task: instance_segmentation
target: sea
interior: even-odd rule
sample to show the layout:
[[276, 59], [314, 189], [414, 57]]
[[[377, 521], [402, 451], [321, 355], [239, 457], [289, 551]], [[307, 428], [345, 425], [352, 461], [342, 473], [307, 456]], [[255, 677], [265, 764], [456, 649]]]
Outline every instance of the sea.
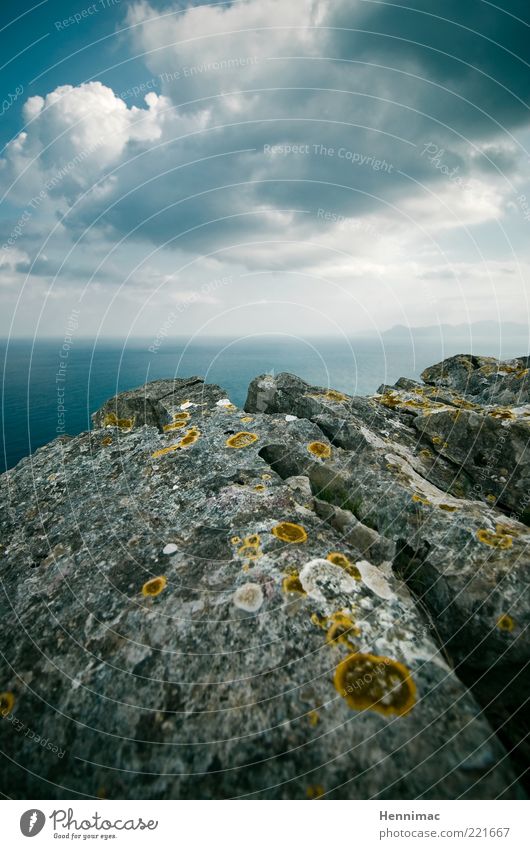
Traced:
[[75, 338], [66, 344], [63, 339], [19, 340], [0, 341], [0, 349], [3, 366], [2, 395], [2, 472], [10, 468], [61, 433], [76, 435], [91, 428], [90, 414], [118, 392], [140, 386], [150, 380], [198, 375], [223, 387], [234, 405], [244, 405], [249, 382], [257, 375], [291, 372], [318, 386], [331, 387], [352, 395], [365, 395], [375, 392], [382, 383], [394, 383], [401, 375], [417, 379], [424, 368], [456, 353], [470, 353], [507, 358], [528, 354], [528, 329], [525, 333], [503, 335], [502, 340], [490, 332], [474, 335], [471, 344], [469, 336], [432, 332], [410, 333], [405, 330], [376, 337], [365, 336], [337, 339], [317, 338], [301, 339], [272, 334], [237, 340], [205, 338], [199, 340], [173, 339], [153, 349], [152, 340], [86, 340]]

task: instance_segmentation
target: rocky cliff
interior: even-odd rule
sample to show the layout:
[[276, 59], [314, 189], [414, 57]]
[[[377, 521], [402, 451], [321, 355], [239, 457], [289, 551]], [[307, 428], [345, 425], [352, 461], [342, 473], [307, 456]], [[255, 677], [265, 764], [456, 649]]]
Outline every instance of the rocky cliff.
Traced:
[[95, 415], [93, 431], [56, 440], [2, 476], [0, 732], [2, 791], [11, 797], [208, 798], [519, 798], [522, 794], [525, 722], [529, 565], [530, 383], [527, 357], [507, 362], [460, 355], [424, 371], [422, 383], [402, 379], [366, 399], [311, 385], [289, 374], [257, 377], [250, 386], [244, 412], [231, 404], [223, 390], [198, 379], [157, 381], [109, 400]]

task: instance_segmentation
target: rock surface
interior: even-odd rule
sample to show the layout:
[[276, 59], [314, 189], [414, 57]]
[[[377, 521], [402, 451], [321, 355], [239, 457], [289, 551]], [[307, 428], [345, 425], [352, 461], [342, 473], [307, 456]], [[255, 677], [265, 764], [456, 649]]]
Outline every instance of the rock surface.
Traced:
[[[522, 720], [517, 712], [524, 701], [525, 627], [528, 623], [528, 510], [523, 498], [528, 466], [529, 401], [522, 359], [505, 364], [487, 360], [493, 370], [481, 378], [478, 358], [459, 357], [425, 371], [423, 385], [404, 379], [367, 399], [309, 385], [292, 375], [262, 376], [252, 382], [244, 412], [230, 403], [222, 389], [199, 380], [158, 381], [111, 399], [95, 414], [93, 431], [54, 441], [2, 476], [1, 710], [2, 791], [15, 798], [478, 798], [520, 798]], [[502, 435], [506, 452], [489, 463], [486, 481], [477, 472], [476, 453], [489, 457]], [[514, 417], [490, 415], [498, 406], [509, 407]]]

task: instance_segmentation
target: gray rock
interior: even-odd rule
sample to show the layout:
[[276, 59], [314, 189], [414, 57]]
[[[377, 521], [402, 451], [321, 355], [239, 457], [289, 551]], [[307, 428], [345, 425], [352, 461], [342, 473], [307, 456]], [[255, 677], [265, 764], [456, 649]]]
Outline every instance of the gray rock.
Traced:
[[[16, 798], [316, 798], [520, 798], [518, 760], [510, 760], [478, 702], [453, 667], [468, 665], [477, 696], [485, 701], [483, 669], [489, 665], [519, 669], [525, 655], [520, 637], [527, 612], [522, 591], [527, 528], [501, 515], [496, 507], [444, 492], [453, 461], [421, 458], [424, 443], [410, 413], [373, 399], [351, 399], [285, 375], [254, 380], [244, 412], [223, 401], [226, 393], [197, 379], [156, 382], [112, 398], [94, 417], [94, 431], [52, 442], [0, 478], [3, 594], [0, 605], [3, 657], [0, 674], [3, 791]], [[481, 527], [493, 533], [500, 522], [511, 547], [485, 545], [476, 536]], [[498, 701], [494, 718], [502, 725], [503, 709]]]

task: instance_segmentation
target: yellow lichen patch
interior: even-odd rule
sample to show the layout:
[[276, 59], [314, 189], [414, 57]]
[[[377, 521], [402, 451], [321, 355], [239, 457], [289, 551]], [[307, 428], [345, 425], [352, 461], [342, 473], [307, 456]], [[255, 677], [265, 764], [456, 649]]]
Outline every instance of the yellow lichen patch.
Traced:
[[253, 421], [253, 417], [247, 416], [246, 416], [240, 419], [241, 422], [247, 424], [247, 423], [251, 423]]
[[359, 569], [349, 560], [347, 556], [339, 552], [329, 552], [326, 559], [333, 564], [343, 569], [356, 580], [361, 581], [361, 575]]
[[233, 536], [231, 539], [232, 544], [237, 544], [241, 542], [241, 538], [238, 536]]
[[312, 454], [320, 458], [331, 458], [331, 447], [327, 444], [319, 441], [315, 441], [308, 444], [306, 449]]
[[266, 489], [265, 485], [261, 484], [258, 484], [254, 486], [254, 490], [257, 492], [262, 492], [266, 490]]
[[435, 444], [442, 444], [443, 442], [442, 437], [441, 437], [437, 435], [431, 437], [431, 441]]
[[307, 715], [309, 723], [312, 727], [314, 727], [319, 723], [320, 719], [318, 712], [319, 711], [313, 710], [307, 714]]
[[485, 497], [485, 499], [488, 503], [493, 504], [495, 504], [497, 499], [496, 500], [496, 496], [493, 494], [487, 494]]
[[287, 575], [283, 580], [282, 584], [282, 588], [285, 593], [296, 593], [302, 595], [307, 595], [300, 581], [299, 576], [297, 572], [294, 573]]
[[515, 374], [516, 379], [522, 379], [528, 375], [530, 370], [528, 368], [525, 368], [518, 370]]
[[503, 614], [498, 618], [497, 622], [497, 626], [500, 630], [508, 632], [512, 632], [515, 626], [515, 622], [513, 618], [508, 614]]
[[300, 525], [289, 522], [282, 522], [273, 527], [271, 531], [274, 536], [283, 541], [289, 543], [304, 543], [307, 539], [307, 531]]
[[186, 426], [186, 421], [182, 421], [178, 420], [163, 426], [163, 432], [169, 432], [181, 429]]
[[325, 794], [325, 790], [323, 786], [319, 784], [315, 785], [309, 785], [306, 791], [306, 794], [309, 799], [319, 799]]
[[163, 576], [159, 576], [149, 580], [143, 585], [142, 590], [142, 595], [146, 597], [154, 597], [160, 594], [165, 588], [167, 584], [167, 579]]
[[135, 417], [130, 418], [118, 418], [114, 412], [106, 414], [103, 424], [104, 427], [113, 426], [120, 428], [120, 429], [129, 430], [133, 428], [135, 421]]
[[196, 442], [200, 436], [200, 431], [196, 428], [191, 428], [179, 442], [177, 445], [178, 448], [186, 448], [190, 446]]
[[160, 457], [177, 450], [179, 448], [179, 444], [177, 443], [170, 446], [165, 447], [156, 451], [151, 455], [153, 459]]
[[503, 420], [507, 420], [516, 419], [516, 416], [510, 408], [503, 407], [499, 407], [493, 409], [488, 412], [491, 417]]
[[487, 529], [479, 529], [476, 534], [477, 539], [484, 544], [501, 549], [507, 549], [511, 547], [513, 542], [513, 537], [503, 529], [498, 530], [500, 526], [497, 527], [496, 533]]
[[102, 440], [102, 445], [107, 446], [111, 445], [112, 443], [112, 439], [109, 435]]
[[266, 473], [261, 475], [261, 479], [267, 481], [268, 481], [272, 479], [272, 475]]
[[316, 613], [311, 613], [310, 619], [313, 625], [320, 628], [326, 628], [327, 623], [328, 621], [328, 617], [321, 617]]
[[4, 717], [11, 713], [15, 703], [15, 698], [13, 693], [9, 691], [5, 691], [0, 693], [0, 715]]
[[255, 560], [264, 555], [260, 547], [261, 540], [259, 534], [253, 534], [244, 538], [240, 547], [237, 552], [239, 556], [248, 560], [251, 561]]
[[329, 400], [340, 402], [347, 400], [347, 396], [342, 393], [335, 390], [328, 390], [324, 393], [323, 397]]
[[419, 455], [423, 460], [428, 461], [432, 459], [433, 457], [433, 453], [428, 449], [424, 449], [420, 450]]
[[416, 503], [420, 503], [426, 505], [430, 505], [430, 503], [429, 499], [418, 493], [414, 493], [411, 498], [412, 498], [412, 501]]
[[438, 505], [439, 509], [443, 510], [447, 512], [453, 512], [457, 510], [457, 506], [443, 503]]
[[391, 392], [387, 392], [376, 398], [377, 401], [385, 406], [392, 408], [400, 406], [401, 402], [400, 397]]
[[350, 616], [342, 612], [333, 613], [328, 622], [329, 626], [326, 635], [326, 643], [336, 645], [340, 643], [345, 645], [355, 651], [357, 648], [351, 639], [354, 636], [359, 636], [360, 632], [359, 627], [355, 624]]
[[185, 411], [181, 412], [179, 412], [173, 415], [173, 422], [186, 422], [190, 419], [191, 415], [189, 412]]
[[335, 688], [346, 701], [349, 707], [356, 710], [370, 709], [385, 715], [405, 715], [415, 704], [416, 688], [409, 671], [402, 663], [386, 657], [360, 653], [353, 653], [339, 663], [335, 670], [334, 679]]
[[226, 446], [235, 449], [241, 449], [249, 446], [259, 439], [258, 435], [250, 432], [241, 431], [229, 437], [226, 441]]

